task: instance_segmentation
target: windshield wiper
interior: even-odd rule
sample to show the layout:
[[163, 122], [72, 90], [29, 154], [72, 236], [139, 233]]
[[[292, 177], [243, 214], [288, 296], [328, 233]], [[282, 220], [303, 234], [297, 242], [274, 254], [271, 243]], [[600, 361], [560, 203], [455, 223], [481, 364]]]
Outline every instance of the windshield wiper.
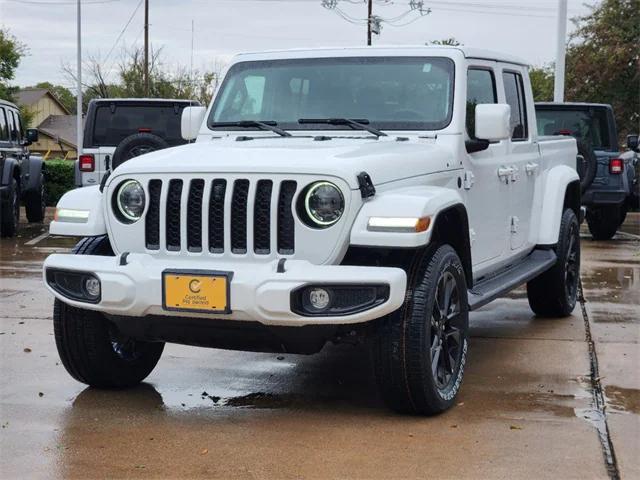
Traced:
[[364, 119], [334, 118], [303, 118], [298, 120], [298, 124], [317, 124], [340, 125], [344, 125], [349, 126], [354, 129], [365, 130], [379, 137], [382, 136], [387, 136], [387, 134], [375, 128], [368, 126], [370, 120]]
[[256, 127], [263, 130], [268, 130], [273, 132], [279, 135], [284, 137], [288, 137], [292, 136], [289, 132], [277, 127], [277, 122], [272, 121], [241, 120], [243, 121], [219, 122], [214, 122], [209, 125], [215, 127], [238, 127], [247, 128]]

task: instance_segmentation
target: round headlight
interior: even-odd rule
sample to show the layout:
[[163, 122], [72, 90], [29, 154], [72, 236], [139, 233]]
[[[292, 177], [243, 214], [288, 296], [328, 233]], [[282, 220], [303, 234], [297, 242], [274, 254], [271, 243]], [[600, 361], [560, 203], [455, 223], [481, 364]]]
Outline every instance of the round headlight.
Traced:
[[344, 211], [345, 204], [343, 196], [339, 188], [330, 182], [323, 181], [312, 184], [307, 190], [304, 200], [304, 208], [308, 218], [312, 222], [317, 226], [326, 227], [334, 224], [340, 219]]
[[127, 180], [121, 184], [116, 193], [116, 204], [119, 212], [127, 221], [134, 222], [140, 219], [145, 207], [145, 193], [141, 184], [134, 180]]

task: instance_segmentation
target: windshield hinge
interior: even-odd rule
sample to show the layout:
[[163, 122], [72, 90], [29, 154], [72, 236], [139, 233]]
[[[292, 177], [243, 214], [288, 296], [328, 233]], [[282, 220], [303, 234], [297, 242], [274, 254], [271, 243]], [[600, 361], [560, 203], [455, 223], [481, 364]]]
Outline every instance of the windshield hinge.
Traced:
[[369, 174], [365, 172], [361, 172], [357, 177], [358, 182], [361, 193], [362, 198], [365, 199], [374, 196], [376, 192], [376, 190]]

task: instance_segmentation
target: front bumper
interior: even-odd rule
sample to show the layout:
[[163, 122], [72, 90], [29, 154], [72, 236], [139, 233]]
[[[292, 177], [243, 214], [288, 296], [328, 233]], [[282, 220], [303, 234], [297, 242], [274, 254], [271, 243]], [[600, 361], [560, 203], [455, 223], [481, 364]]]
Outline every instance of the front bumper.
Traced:
[[[192, 258], [160, 259], [148, 254], [130, 254], [123, 263], [119, 257], [54, 254], [48, 257], [44, 263], [45, 285], [47, 269], [92, 273], [101, 281], [101, 300], [93, 304], [75, 300], [63, 295], [47, 284], [47, 288], [60, 300], [76, 307], [99, 311], [107, 314], [131, 317], [142, 317], [150, 315], [173, 316], [185, 317], [185, 312], [166, 311], [162, 306], [162, 272], [168, 269], [200, 269], [234, 272], [230, 285], [230, 314], [188, 313], [189, 317], [211, 318], [242, 321], [257, 321], [265, 325], [281, 326], [328, 325], [352, 324], [370, 321], [388, 314], [399, 308], [404, 302], [406, 287], [406, 273], [400, 268], [329, 265], [316, 265], [300, 260], [290, 260], [285, 263], [284, 272], [278, 273], [278, 261], [265, 263], [212, 262], [206, 264], [200, 259]], [[302, 316], [291, 311], [291, 292], [310, 284], [389, 285], [389, 296], [385, 302], [364, 311], [348, 315], [336, 316]]]

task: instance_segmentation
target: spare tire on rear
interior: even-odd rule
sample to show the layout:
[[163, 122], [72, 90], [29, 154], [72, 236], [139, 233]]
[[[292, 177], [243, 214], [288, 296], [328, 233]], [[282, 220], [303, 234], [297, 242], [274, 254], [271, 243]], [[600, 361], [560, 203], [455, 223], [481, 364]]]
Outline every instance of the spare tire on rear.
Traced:
[[123, 163], [135, 157], [154, 151], [168, 148], [169, 144], [162, 138], [156, 135], [149, 133], [138, 133], [126, 137], [117, 147], [113, 155], [112, 164], [113, 170]]
[[580, 180], [581, 191], [583, 192], [592, 184], [597, 172], [597, 158], [593, 150], [589, 144], [581, 140], [577, 140], [578, 155], [576, 161], [576, 167]]

